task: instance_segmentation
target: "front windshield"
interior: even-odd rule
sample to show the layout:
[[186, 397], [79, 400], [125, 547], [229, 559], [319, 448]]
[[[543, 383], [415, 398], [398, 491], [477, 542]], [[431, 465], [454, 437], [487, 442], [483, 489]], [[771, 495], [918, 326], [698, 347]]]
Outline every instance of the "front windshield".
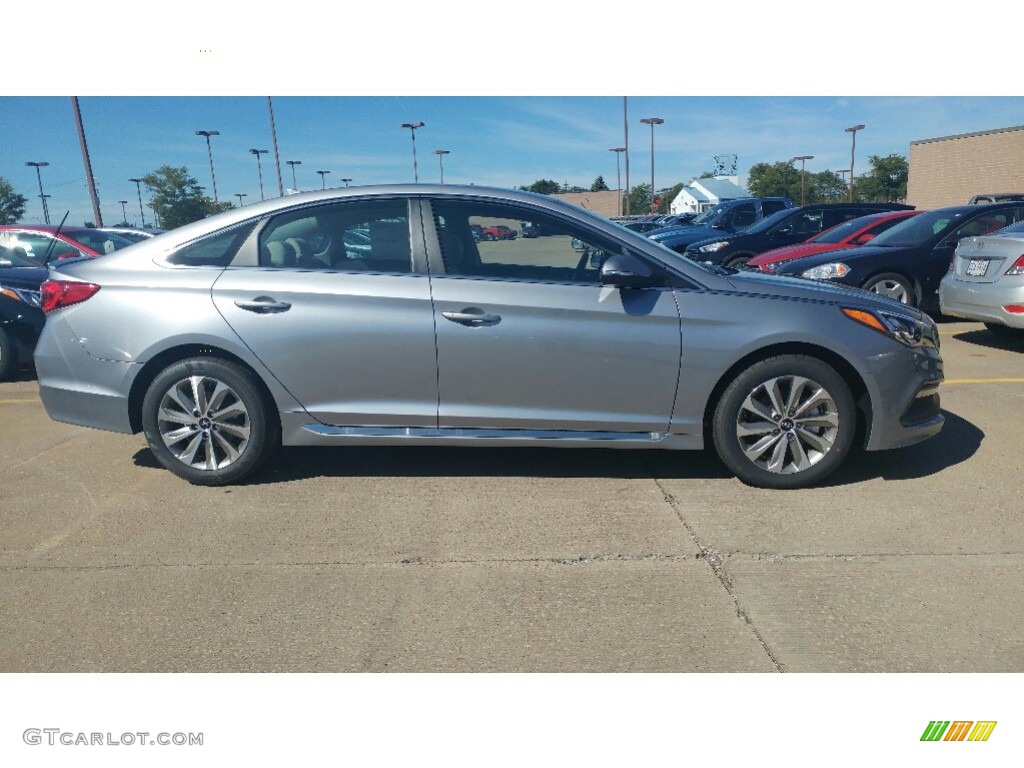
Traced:
[[745, 233], [759, 233], [768, 231], [778, 224], [793, 215], [793, 211], [788, 209], [784, 209], [774, 213], [751, 226], [745, 230]]
[[706, 210], [694, 218], [690, 223], [690, 224], [699, 226], [708, 224], [712, 221], [724, 210], [725, 206], [722, 204], [718, 204]]
[[807, 242], [835, 244], [840, 242], [859, 231], [869, 223], [866, 218], [862, 217], [849, 220], [833, 227], [809, 239]]
[[910, 217], [872, 239], [869, 245], [893, 247], [914, 246], [922, 244], [934, 238], [939, 239], [964, 221], [969, 212], [955, 209], [940, 209]]
[[0, 267], [12, 266], [15, 267], [40, 267], [39, 263], [17, 253], [12, 249], [6, 248], [0, 245]]

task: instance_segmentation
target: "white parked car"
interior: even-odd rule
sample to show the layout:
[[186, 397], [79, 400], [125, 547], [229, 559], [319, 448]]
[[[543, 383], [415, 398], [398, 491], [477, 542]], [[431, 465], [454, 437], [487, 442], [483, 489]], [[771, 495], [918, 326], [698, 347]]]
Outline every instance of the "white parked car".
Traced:
[[968, 237], [961, 240], [955, 252], [950, 270], [941, 282], [939, 291], [941, 312], [946, 315], [982, 321], [990, 331], [999, 335], [1024, 338], [1024, 222], [1018, 222], [989, 235]]

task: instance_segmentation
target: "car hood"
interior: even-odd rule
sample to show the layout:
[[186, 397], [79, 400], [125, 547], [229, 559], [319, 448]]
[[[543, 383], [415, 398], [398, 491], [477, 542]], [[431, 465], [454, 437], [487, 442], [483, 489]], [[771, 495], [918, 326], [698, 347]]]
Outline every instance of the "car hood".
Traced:
[[41, 284], [48, 276], [47, 269], [40, 267], [5, 267], [0, 269], [0, 285], [38, 291]]
[[823, 243], [804, 243], [796, 245], [787, 246], [766, 251], [750, 259], [747, 265], [756, 266], [815, 255], [822, 253], [846, 249], [851, 246], [845, 244]]
[[767, 294], [778, 297], [839, 303], [847, 303], [861, 307], [889, 311], [898, 310], [921, 321], [927, 316], [917, 309], [868, 291], [839, 284], [744, 270], [728, 276], [728, 280], [737, 291]]
[[869, 259], [876, 256], [883, 255], [888, 259], [903, 257], [917, 252], [921, 248], [913, 246], [888, 247], [866, 245], [862, 246], [849, 246], [838, 250], [821, 253], [791, 260], [780, 265], [777, 272], [781, 273], [798, 275], [810, 268], [835, 261], [852, 262], [863, 259]]

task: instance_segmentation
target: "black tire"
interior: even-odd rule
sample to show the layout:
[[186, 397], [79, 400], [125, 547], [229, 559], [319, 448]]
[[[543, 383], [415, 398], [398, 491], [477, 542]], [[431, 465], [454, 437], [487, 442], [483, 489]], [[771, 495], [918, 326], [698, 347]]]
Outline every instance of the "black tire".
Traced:
[[192, 484], [210, 486], [233, 484], [252, 474], [272, 455], [280, 440], [280, 424], [278, 415], [250, 372], [236, 364], [216, 358], [192, 358], [175, 363], [158, 374], [147, 390], [142, 407], [143, 428], [149, 447], [162, 466]]
[[[794, 489], [815, 485], [837, 469], [849, 453], [856, 429], [856, 410], [850, 387], [834, 369], [817, 358], [800, 355], [787, 355], [767, 359], [752, 365], [735, 378], [722, 395], [713, 417], [713, 438], [716, 449], [723, 462], [743, 482], [752, 486], [777, 489]], [[770, 395], [769, 386], [775, 393], [774, 401]], [[773, 402], [786, 408], [772, 408]]]
[[879, 295], [885, 296], [912, 306], [917, 306], [917, 299], [911, 282], [904, 276], [894, 273], [881, 273], [870, 278], [861, 287]]
[[728, 261], [724, 265], [729, 268], [743, 269], [753, 254], [737, 254], [730, 257]]
[[0, 327], [0, 381], [6, 381], [15, 373], [18, 367], [18, 361], [16, 352], [14, 342], [9, 333], [2, 327]]
[[1008, 339], [1024, 340], [1024, 329], [1014, 328], [996, 323], [984, 323], [985, 327], [988, 331], [1001, 338]]

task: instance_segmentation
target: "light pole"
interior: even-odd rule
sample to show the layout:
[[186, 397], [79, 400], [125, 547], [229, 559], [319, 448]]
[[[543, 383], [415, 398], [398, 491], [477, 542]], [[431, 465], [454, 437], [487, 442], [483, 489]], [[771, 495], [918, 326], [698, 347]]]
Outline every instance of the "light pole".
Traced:
[[414, 179], [415, 183], [418, 183], [418, 171], [415, 140], [415, 133], [416, 129], [424, 127], [424, 122], [416, 122], [414, 123], [404, 123], [400, 126], [403, 128], [407, 128], [411, 130], [413, 159], [414, 165]]
[[235, 193], [235, 196], [238, 197], [239, 201], [239, 207], [242, 207], [244, 203], [243, 202], [243, 198], [247, 196], [247, 193]]
[[801, 190], [800, 205], [803, 206], [805, 199], [805, 161], [809, 159], [814, 159], [814, 156], [797, 156], [792, 158], [791, 162], [795, 162], [797, 160], [801, 160]]
[[615, 148], [611, 148], [608, 150], [616, 153], [617, 182], [618, 202], [617, 214], [621, 216], [623, 212], [622, 199], [621, 176], [621, 167], [620, 163], [622, 153], [626, 151], [625, 147], [619, 147]]
[[212, 131], [198, 130], [194, 133], [198, 136], [204, 136], [206, 140], [211, 171], [211, 176], [214, 194], [214, 202], [218, 203], [218, 198], [214, 170], [214, 166], [212, 158], [212, 150], [210, 141], [210, 137], [220, 135], [218, 131]]
[[655, 213], [655, 196], [654, 153], [654, 126], [663, 124], [665, 120], [655, 117], [650, 118], [645, 118], [640, 120], [641, 123], [650, 125], [651, 129], [651, 214]]
[[249, 149], [250, 153], [255, 155], [258, 164], [259, 184], [260, 185], [261, 201], [265, 200], [264, 193], [260, 155], [268, 153], [270, 150], [253, 149]]
[[322, 184], [322, 190], [325, 189], [325, 176], [332, 172], [328, 170], [319, 170], [315, 172], [321, 176]]
[[122, 205], [122, 211], [123, 219], [122, 219], [125, 224], [127, 224], [126, 210], [125, 207], [128, 202], [127, 200], [121, 200], [117, 201]]
[[851, 157], [849, 189], [849, 202], [853, 203], [854, 169], [854, 163], [856, 139], [856, 132], [865, 128], [865, 125], [861, 124], [844, 129], [852, 134]]
[[40, 168], [48, 166], [49, 162], [34, 162], [30, 161], [25, 163], [27, 167], [35, 167], [37, 173], [37, 177], [39, 185], [40, 197], [43, 209], [45, 223], [49, 226], [50, 222], [47, 204], [42, 185]]
[[347, 187], [349, 186], [349, 182], [350, 182], [354, 179], [348, 178], [342, 178], [341, 180], [345, 185]]
[[298, 191], [297, 183], [295, 173], [295, 166], [302, 163], [302, 161], [289, 160], [285, 162], [291, 167], [293, 178], [293, 190]]
[[433, 153], [439, 156], [440, 171], [440, 183], [444, 185], [443, 164], [443, 159], [444, 155], [451, 153], [449, 150], [437, 149]]
[[128, 181], [136, 183], [139, 203], [140, 209], [140, 216], [142, 220], [142, 227], [145, 228], [146, 226], [141, 196], [141, 187], [140, 185], [143, 180], [140, 178], [132, 178]]

